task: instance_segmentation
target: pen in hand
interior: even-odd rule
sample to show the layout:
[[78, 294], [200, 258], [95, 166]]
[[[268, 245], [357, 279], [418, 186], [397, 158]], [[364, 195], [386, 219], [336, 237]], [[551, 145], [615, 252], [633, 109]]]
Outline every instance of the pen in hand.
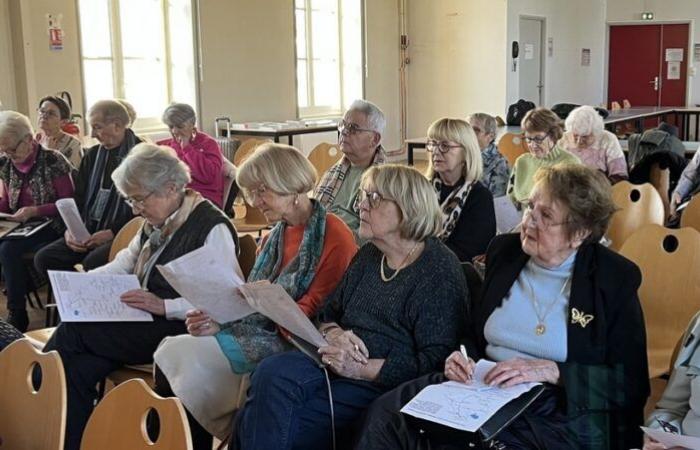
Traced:
[[[461, 344], [460, 347], [460, 351], [465, 360], [468, 365], [469, 363], [469, 359], [467, 351], [465, 345]], [[470, 380], [473, 376], [473, 374], [471, 374], [470, 373], [469, 378]]]

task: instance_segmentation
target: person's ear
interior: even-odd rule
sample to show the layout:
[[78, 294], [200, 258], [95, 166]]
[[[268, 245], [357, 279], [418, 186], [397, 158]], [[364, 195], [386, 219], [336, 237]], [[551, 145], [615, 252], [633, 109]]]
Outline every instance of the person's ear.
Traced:
[[377, 147], [379, 144], [381, 140], [381, 135], [377, 132], [375, 132], [371, 134], [373, 135], [372, 142], [373, 147]]
[[578, 249], [588, 237], [592, 233], [588, 230], [584, 229], [580, 229], [574, 233], [571, 238], [570, 243], [571, 248]]

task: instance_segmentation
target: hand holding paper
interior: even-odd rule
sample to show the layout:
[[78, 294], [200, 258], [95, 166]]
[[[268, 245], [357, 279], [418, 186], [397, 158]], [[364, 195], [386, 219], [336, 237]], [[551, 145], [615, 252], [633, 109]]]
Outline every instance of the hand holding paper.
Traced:
[[87, 241], [91, 236], [84, 224], [81, 217], [74, 199], [72, 198], [64, 198], [56, 201], [55, 204], [61, 217], [66, 225], [67, 229], [77, 242], [82, 243]]

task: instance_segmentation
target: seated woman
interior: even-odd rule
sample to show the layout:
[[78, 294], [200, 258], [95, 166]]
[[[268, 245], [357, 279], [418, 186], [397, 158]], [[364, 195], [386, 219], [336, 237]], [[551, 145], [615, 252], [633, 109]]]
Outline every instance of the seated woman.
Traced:
[[168, 127], [172, 136], [171, 138], [158, 141], [158, 145], [165, 145], [171, 147], [177, 152], [178, 157], [190, 167], [192, 180], [188, 187], [200, 193], [220, 209], [223, 205], [223, 190], [224, 182], [222, 153], [216, 141], [208, 135], [196, 129], [196, 113], [191, 106], [181, 103], [172, 103], [163, 113], [162, 120]]
[[134, 212], [145, 219], [144, 225], [125, 249], [118, 253], [114, 261], [92, 272], [100, 273], [137, 275], [143, 289], [129, 291], [121, 295], [121, 301], [132, 307], [151, 312], [154, 322], [62, 322], [45, 347], [45, 351], [57, 350], [62, 359], [67, 381], [67, 416], [65, 450], [79, 450], [82, 432], [93, 407], [97, 395], [96, 384], [114, 370], [126, 364], [146, 364], [153, 361], [153, 353], [164, 337], [186, 333], [185, 312], [194, 308], [187, 300], [180, 297], [155, 268], [203, 246], [219, 249], [221, 267], [230, 268], [231, 276], [242, 278], [236, 260], [236, 232], [228, 218], [218, 209], [196, 192], [184, 187], [190, 182], [189, 169], [179, 160], [171, 149], [150, 144], [138, 144], [112, 175], [115, 184]]
[[[237, 180], [251, 204], [260, 209], [274, 228], [264, 239], [248, 281], [268, 280], [281, 285], [307, 316], [314, 318], [324, 299], [337, 287], [357, 249], [352, 233], [342, 220], [326, 211], [320, 203], [307, 197], [306, 193], [313, 189], [316, 179], [316, 170], [296, 148], [278, 144], [264, 144], [238, 170]], [[166, 339], [155, 354], [155, 362], [160, 370], [156, 372], [156, 390], [162, 395], [178, 395], [189, 413], [194, 449], [212, 449], [212, 434], [222, 440], [230, 433], [233, 410], [237, 407], [242, 379], [265, 357], [291, 348], [271, 321], [257, 313], [233, 323], [216, 324], [205, 313], [193, 311], [188, 314], [187, 322], [189, 334]]]
[[[700, 368], [700, 352], [698, 352], [698, 345], [700, 334], [700, 312], [694, 316], [681, 340], [683, 344], [674, 363], [674, 368], [664, 392], [655, 409], [647, 419], [647, 427], [690, 436], [700, 437], [700, 410], [698, 406], [698, 392]], [[667, 448], [645, 435], [643, 450], [661, 450]]]
[[549, 167], [558, 163], [564, 163], [571, 164], [580, 163], [580, 159], [562, 148], [558, 143], [563, 135], [563, 129], [561, 121], [557, 115], [547, 108], [540, 107], [530, 110], [524, 117], [521, 124], [529, 152], [518, 157], [514, 165], [509, 182], [507, 193], [519, 209], [524, 208], [529, 198], [534, 182], [534, 176], [537, 170], [544, 167]]
[[559, 144], [569, 152], [580, 158], [583, 164], [603, 172], [612, 184], [628, 179], [627, 163], [618, 139], [614, 134], [604, 129], [603, 119], [592, 106], [580, 106], [573, 110], [566, 119], [565, 124], [566, 130]]
[[55, 96], [46, 96], [40, 100], [38, 112], [39, 120], [38, 124], [41, 132], [36, 135], [36, 139], [44, 148], [58, 151], [64, 155], [71, 163], [75, 168], [79, 167], [82, 156], [82, 146], [80, 141], [74, 136], [64, 132], [62, 128], [71, 118], [71, 110], [69, 105], [62, 98]]
[[496, 233], [496, 225], [493, 198], [487, 187], [480, 182], [482, 171], [482, 157], [476, 136], [471, 126], [465, 120], [444, 118], [433, 123], [429, 128], [427, 134], [428, 138], [426, 148], [430, 155], [427, 176], [436, 190], [443, 214], [441, 239], [457, 256], [460, 261], [470, 261], [475, 256], [484, 254], [489, 243]]
[[561, 165], [539, 171], [523, 217], [520, 235], [508, 234], [495, 237], [486, 256], [486, 274], [480, 303], [473, 306], [471, 324], [464, 341], [473, 360], [464, 358], [460, 352], [453, 352], [445, 362], [444, 374], [435, 373], [407, 383], [377, 400], [367, 415], [358, 449], [391, 449], [464, 448], [466, 443], [445, 439], [453, 433], [422, 433], [398, 410], [427, 385], [449, 380], [468, 383], [473, 373], [474, 361], [484, 357], [498, 363], [484, 378], [491, 385], [510, 386], [526, 382], [543, 382], [547, 389], [521, 415], [496, 436], [506, 449], [627, 449], [640, 446], [643, 408], [649, 391], [644, 322], [637, 292], [642, 278], [639, 269], [630, 261], [598, 244], [615, 209], [609, 184], [602, 174], [580, 165]]
[[417, 170], [405, 166], [385, 165], [369, 168], [362, 176], [359, 237], [369, 241], [359, 251], [339, 285], [326, 302], [319, 329], [330, 345], [318, 349], [323, 361], [331, 372], [329, 389], [325, 374], [312, 359], [296, 351], [271, 356], [262, 361], [253, 373], [247, 401], [236, 421], [234, 448], [251, 449], [309, 449], [330, 448], [332, 439], [331, 418], [328, 390], [332, 389], [335, 431], [345, 432], [377, 396], [403, 382], [436, 369], [457, 341], [467, 290], [456, 256], [436, 238], [441, 229], [441, 213], [432, 186]]
[[497, 130], [497, 123], [494, 117], [485, 113], [476, 113], [470, 115], [467, 120], [476, 135], [479, 145], [483, 162], [483, 172], [481, 180], [483, 184], [487, 187], [494, 197], [499, 197], [505, 195], [510, 172], [507, 160], [504, 157], [499, 151], [495, 142]]
[[[71, 197], [74, 191], [71, 176], [71, 166], [64, 156], [55, 151], [45, 149], [32, 138], [33, 132], [29, 119], [22, 114], [12, 111], [0, 112], [0, 212], [11, 215], [7, 220], [19, 222], [25, 222], [31, 219], [58, 216], [55, 201], [61, 198]], [[0, 261], [7, 291], [8, 322], [22, 332], [26, 331], [29, 323], [25, 301], [29, 276], [26, 265], [22, 260], [22, 254], [33, 252], [60, 237], [64, 229], [62, 221], [58, 219], [32, 235], [21, 239], [5, 239], [0, 241]]]

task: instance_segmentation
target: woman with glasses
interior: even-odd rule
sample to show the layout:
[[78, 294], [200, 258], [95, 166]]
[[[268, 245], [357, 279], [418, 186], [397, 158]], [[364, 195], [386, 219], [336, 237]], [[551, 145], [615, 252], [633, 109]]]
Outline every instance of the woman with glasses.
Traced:
[[[351, 425], [375, 398], [403, 382], [437, 369], [456, 342], [464, 313], [464, 300], [468, 294], [457, 258], [437, 237], [441, 229], [441, 212], [432, 186], [417, 170], [405, 166], [385, 165], [372, 167], [362, 176], [359, 236], [368, 241], [359, 251], [336, 290], [326, 300], [319, 329], [329, 344], [317, 350], [330, 375], [328, 382], [323, 370], [310, 358], [300, 352], [289, 352], [268, 357], [253, 372], [247, 401], [236, 421], [232, 448], [264, 450], [333, 448], [333, 440], [347, 444]], [[332, 390], [332, 403], [329, 398], [328, 389]]]
[[171, 149], [150, 144], [139, 144], [112, 174], [115, 185], [135, 213], [145, 218], [143, 226], [125, 249], [119, 252], [112, 262], [92, 272], [106, 274], [136, 274], [143, 289], [128, 291], [121, 295], [121, 301], [129, 306], [149, 312], [154, 317], [152, 322], [62, 322], [46, 346], [44, 351], [57, 350], [61, 357], [66, 374], [68, 402], [65, 449], [78, 449], [83, 429], [92, 410], [97, 393], [96, 386], [109, 373], [126, 364], [145, 364], [153, 362], [153, 353], [164, 337], [186, 333], [185, 313], [194, 307], [175, 291], [156, 268], [202, 247], [208, 247], [234, 280], [243, 283], [241, 272], [236, 259], [236, 231], [227, 217], [198, 193], [185, 187], [190, 181], [189, 168], [180, 161]]
[[408, 420], [398, 410], [426, 386], [448, 380], [469, 384], [474, 374], [475, 362], [482, 358], [497, 362], [483, 380], [492, 386], [511, 386], [528, 382], [543, 382], [545, 390], [524, 412], [497, 434], [494, 448], [523, 449], [624, 449], [640, 447], [642, 440], [640, 425], [649, 388], [644, 321], [637, 293], [641, 280], [640, 271], [633, 263], [598, 243], [615, 211], [609, 184], [603, 175], [582, 165], [558, 165], [539, 170], [527, 202], [519, 234], [504, 234], [493, 239], [486, 256], [486, 273], [480, 303], [472, 305], [470, 325], [462, 337], [469, 357], [456, 350], [446, 359], [443, 372], [429, 375], [402, 386], [376, 401], [367, 415], [358, 449], [463, 449], [469, 437], [446, 428], [434, 427], [422, 434], [423, 423]]
[[489, 189], [480, 182], [483, 169], [481, 153], [476, 135], [468, 122], [458, 119], [443, 118], [433, 123], [429, 128], [427, 134], [428, 138], [426, 148], [430, 155], [430, 161], [426, 175], [436, 191], [443, 214], [441, 239], [457, 256], [459, 260], [469, 262], [475, 256], [484, 254], [489, 243], [496, 233], [496, 224], [493, 199]]
[[540, 168], [549, 167], [559, 163], [574, 164], [580, 163], [579, 158], [565, 150], [558, 143], [563, 135], [563, 127], [561, 121], [557, 115], [547, 108], [540, 107], [530, 110], [524, 117], [521, 124], [529, 152], [517, 158], [513, 168], [507, 189], [507, 193], [519, 209], [523, 208], [530, 195], [534, 182], [534, 175]]
[[[254, 266], [248, 278], [249, 282], [265, 280], [281, 285], [306, 316], [315, 317], [324, 299], [335, 289], [357, 249], [351, 231], [337, 216], [328, 213], [320, 203], [306, 196], [316, 182], [316, 171], [305, 156], [293, 147], [277, 144], [264, 144], [239, 167], [237, 181], [249, 203], [261, 210], [269, 222], [276, 224], [263, 240]], [[190, 334], [166, 339], [155, 354], [156, 370], [156, 391], [162, 395], [178, 395], [189, 414], [194, 450], [212, 449], [212, 435], [224, 440], [231, 431], [232, 414], [238, 404], [239, 396], [245, 398], [245, 392], [240, 392], [242, 380], [267, 356], [292, 349], [284, 334], [272, 321], [257, 313], [235, 322], [218, 324], [204, 312], [192, 311], [188, 313], [187, 326]]]
[[618, 139], [614, 134], [604, 129], [603, 119], [592, 106], [580, 106], [572, 111], [567, 117], [565, 123], [566, 129], [561, 142], [562, 147], [581, 159], [583, 164], [603, 172], [612, 184], [628, 179], [627, 163]]
[[24, 254], [36, 251], [47, 244], [59, 238], [64, 229], [62, 221], [58, 217], [55, 203], [57, 199], [72, 197], [74, 190], [71, 175], [71, 165], [59, 152], [46, 149], [33, 138], [33, 131], [28, 117], [13, 111], [0, 112], [0, 212], [7, 215], [6, 220], [18, 222], [57, 217], [51, 223], [30, 236], [19, 239], [4, 239], [0, 241], [0, 262], [7, 292], [8, 322], [22, 332], [26, 331], [29, 323], [25, 300], [30, 275], [23, 259]]
[[62, 128], [71, 118], [71, 110], [69, 105], [62, 98], [55, 96], [46, 96], [40, 100], [39, 107], [37, 111], [39, 120], [38, 125], [41, 131], [36, 135], [36, 139], [44, 148], [58, 151], [64, 155], [71, 163], [75, 168], [79, 167], [82, 156], [82, 146], [80, 141], [76, 137], [64, 132]]

